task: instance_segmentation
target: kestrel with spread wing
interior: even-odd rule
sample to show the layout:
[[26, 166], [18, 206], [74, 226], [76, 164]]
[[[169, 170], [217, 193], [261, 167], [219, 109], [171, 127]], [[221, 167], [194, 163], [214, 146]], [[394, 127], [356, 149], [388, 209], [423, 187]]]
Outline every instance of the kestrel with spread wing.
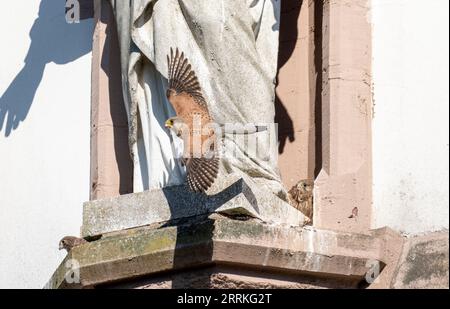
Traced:
[[168, 76], [169, 80], [167, 93], [167, 97], [174, 109], [177, 116], [170, 118], [166, 121], [165, 126], [175, 133], [178, 137], [183, 137], [184, 143], [184, 149], [182, 163], [186, 166], [187, 174], [187, 182], [190, 189], [195, 192], [204, 192], [208, 190], [214, 182], [217, 177], [219, 168], [219, 159], [217, 156], [215, 142], [216, 139], [214, 131], [209, 125], [213, 122], [211, 117], [197, 77], [184, 53], [180, 53], [177, 48], [174, 54], [172, 47], [170, 53], [167, 57], [168, 63]]

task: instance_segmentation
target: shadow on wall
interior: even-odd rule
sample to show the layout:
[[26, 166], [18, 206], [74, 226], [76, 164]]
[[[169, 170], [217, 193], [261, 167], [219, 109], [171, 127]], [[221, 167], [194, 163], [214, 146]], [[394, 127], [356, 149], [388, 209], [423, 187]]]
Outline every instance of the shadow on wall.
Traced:
[[[281, 17], [279, 39], [278, 71], [277, 74], [277, 87], [278, 85], [278, 75], [280, 70], [288, 61], [291, 57], [295, 49], [298, 36], [298, 20], [303, 0], [283, 0], [281, 3]], [[281, 155], [288, 140], [291, 143], [295, 141], [295, 133], [293, 120], [289, 114], [287, 109], [277, 93], [275, 101], [275, 123], [278, 123], [279, 153]]]
[[[133, 162], [130, 155], [128, 139], [129, 132], [128, 129], [128, 119], [123, 96], [120, 52], [120, 48], [116, 22], [110, 1], [106, 1], [102, 6], [100, 19], [102, 23], [106, 25], [105, 33], [106, 34], [103, 51], [101, 58], [101, 68], [108, 78], [109, 106], [112, 124], [115, 157], [119, 174], [119, 194], [133, 193], [133, 179], [134, 171]], [[146, 160], [142, 160], [141, 167], [147, 164]], [[143, 179], [148, 181], [148, 177], [143, 177]], [[93, 0], [84, 0], [92, 3]], [[144, 188], [148, 188], [144, 182]], [[147, 171], [147, 167], [142, 170]]]
[[[44, 73], [45, 67], [48, 63], [65, 64], [72, 62], [90, 52], [92, 48], [92, 33], [93, 23], [85, 21], [71, 24], [67, 23], [65, 17], [65, 2], [60, 0], [42, 0], [40, 4], [38, 17], [35, 21], [29, 33], [31, 39], [31, 43], [22, 69], [16, 76], [4, 93], [0, 97], [0, 133], [3, 129], [6, 137], [10, 136], [11, 132], [17, 129], [20, 124], [27, 116]], [[82, 20], [91, 17], [85, 10], [82, 10], [81, 16]]]

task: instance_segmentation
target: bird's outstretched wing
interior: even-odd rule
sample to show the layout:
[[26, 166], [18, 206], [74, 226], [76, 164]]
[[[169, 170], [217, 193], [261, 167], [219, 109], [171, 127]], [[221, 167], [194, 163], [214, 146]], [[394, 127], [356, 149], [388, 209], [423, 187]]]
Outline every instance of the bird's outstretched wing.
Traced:
[[[177, 48], [174, 54], [172, 47], [170, 50], [170, 56], [167, 54], [168, 66], [168, 71], [169, 85], [168, 98], [175, 110], [178, 116], [184, 116], [182, 115], [189, 107], [192, 109], [200, 109], [208, 113], [208, 110], [206, 102], [203, 96], [199, 81], [188, 60], [182, 51], [181, 54]], [[181, 103], [185, 106], [180, 106]]]
[[187, 182], [190, 189], [195, 192], [205, 192], [213, 183], [218, 174], [219, 166], [219, 158], [192, 158], [187, 160], [186, 164], [187, 172]]
[[[200, 84], [196, 75], [184, 53], [180, 53], [177, 48], [174, 54], [172, 47], [170, 53], [167, 57], [168, 63], [168, 68], [169, 88], [167, 92], [167, 97], [175, 110], [177, 116], [183, 120], [189, 128], [190, 140], [190, 144], [194, 139], [193, 137], [194, 133], [193, 126], [194, 116], [200, 116], [203, 127], [211, 121], [206, 102], [203, 96]], [[187, 182], [190, 189], [195, 192], [204, 192], [212, 185], [218, 174], [219, 166], [219, 158], [215, 157], [210, 158], [204, 157], [194, 158], [192, 155], [192, 143], [189, 150], [184, 153], [190, 153], [191, 157], [184, 159], [187, 172]], [[213, 131], [211, 134], [206, 136], [201, 136], [202, 146], [206, 138], [215, 139]]]

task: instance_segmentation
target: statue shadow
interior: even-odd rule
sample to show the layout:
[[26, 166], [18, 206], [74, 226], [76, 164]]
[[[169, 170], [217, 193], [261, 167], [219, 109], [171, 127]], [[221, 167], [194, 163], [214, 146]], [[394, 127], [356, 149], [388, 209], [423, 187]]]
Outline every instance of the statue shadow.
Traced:
[[[34, 22], [29, 34], [31, 42], [22, 68], [4, 92], [0, 97], [0, 132], [3, 128], [5, 137], [9, 137], [11, 133], [19, 127], [20, 123], [26, 119], [38, 89], [43, 77], [46, 65], [50, 63], [61, 65], [69, 63], [89, 53], [92, 48], [92, 39], [93, 23], [90, 21], [83, 21], [70, 24], [66, 22], [65, 13], [65, 2], [58, 0], [42, 0], [40, 3], [38, 17]], [[92, 17], [88, 9], [82, 6], [81, 15], [81, 19], [87, 19]], [[92, 1], [82, 0], [81, 5], [85, 4], [89, 7]]]
[[322, 103], [323, 80], [323, 36], [322, 31], [323, 27], [324, 5], [322, 1], [314, 1], [314, 42], [315, 46], [314, 59], [314, 68], [317, 73], [315, 88], [315, 126], [316, 130], [315, 139], [315, 165], [314, 176], [317, 177], [322, 169], [323, 161], [323, 148], [322, 144], [323, 128], [322, 122], [323, 120], [322, 113], [323, 101]]
[[[280, 71], [292, 56], [296, 46], [298, 35], [298, 20], [303, 0], [283, 0], [281, 3], [281, 12], [279, 36], [278, 72], [277, 70], [276, 84], [278, 88], [278, 76]], [[294, 123], [285, 105], [277, 93], [276, 92], [275, 105], [275, 117], [274, 121], [278, 124], [279, 154], [283, 153], [287, 142], [291, 143], [295, 141], [295, 136]]]
[[[189, 277], [189, 272], [200, 267], [214, 267], [213, 254], [214, 245], [213, 240], [215, 229], [215, 220], [208, 216], [214, 211], [240, 194], [243, 194], [245, 198], [256, 211], [259, 211], [258, 204], [256, 197], [251, 189], [242, 178], [241, 178], [219, 193], [209, 196], [199, 193], [191, 193], [186, 185], [181, 186], [167, 187], [162, 189], [170, 207], [170, 211], [175, 220], [171, 220], [161, 227], [176, 226], [177, 230], [176, 242], [173, 259], [173, 271], [171, 276], [172, 288], [179, 289], [187, 287], [186, 276]], [[180, 218], [179, 214], [187, 207], [197, 207], [207, 208], [210, 213], [205, 213], [195, 216], [187, 216]], [[209, 275], [197, 280], [196, 287], [208, 288], [210, 283]], [[234, 216], [241, 213], [238, 209], [235, 213], [231, 212], [224, 215]], [[179, 187], [183, 187], [181, 191]]]

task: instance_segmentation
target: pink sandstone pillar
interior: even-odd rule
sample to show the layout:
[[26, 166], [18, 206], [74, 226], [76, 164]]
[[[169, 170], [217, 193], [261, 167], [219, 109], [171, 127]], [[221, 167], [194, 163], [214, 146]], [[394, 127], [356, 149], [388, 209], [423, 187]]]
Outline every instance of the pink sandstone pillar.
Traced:
[[321, 228], [359, 232], [370, 230], [371, 218], [371, 130], [372, 108], [371, 75], [371, 30], [368, 0], [323, 1], [320, 7], [323, 19], [319, 24], [322, 28], [315, 31], [322, 31], [322, 60], [322, 96], [318, 104], [321, 112], [321, 140], [319, 152], [321, 157], [320, 172], [315, 183], [314, 203], [314, 225]]
[[105, 0], [94, 0], [94, 12], [95, 26], [93, 42], [91, 106], [91, 200], [115, 196], [132, 192], [132, 163], [129, 155], [127, 118], [123, 101], [121, 81], [119, 49], [113, 13], [109, 3]]

